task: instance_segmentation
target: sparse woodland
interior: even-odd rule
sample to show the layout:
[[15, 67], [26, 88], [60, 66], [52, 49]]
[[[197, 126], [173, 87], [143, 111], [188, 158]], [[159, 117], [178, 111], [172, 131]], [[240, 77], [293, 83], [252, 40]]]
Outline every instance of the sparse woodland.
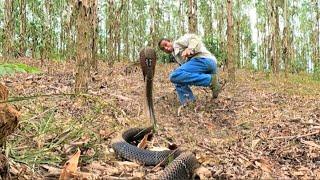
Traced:
[[[147, 45], [156, 49], [158, 59], [154, 78], [153, 93], [155, 113], [159, 128], [157, 134], [147, 146], [154, 147], [167, 147], [170, 142], [181, 148], [193, 151], [202, 167], [200, 171], [201, 179], [320, 179], [320, 0], [266, 0], [176, 0], [53, 0], [0, 0], [0, 155], [0, 179], [109, 179], [151, 179], [162, 167], [151, 167], [119, 159], [110, 147], [110, 141], [124, 129], [144, 126], [150, 122], [147, 112], [143, 76], [138, 62], [139, 50]], [[174, 87], [169, 79], [169, 73], [179, 65], [172, 63], [172, 57], [158, 50], [158, 41], [163, 37], [175, 39], [186, 33], [195, 33], [200, 36], [208, 49], [216, 56], [219, 66], [219, 75], [225, 84], [218, 98], [212, 100], [208, 88], [192, 87], [197, 99], [195, 103], [180, 110]]]

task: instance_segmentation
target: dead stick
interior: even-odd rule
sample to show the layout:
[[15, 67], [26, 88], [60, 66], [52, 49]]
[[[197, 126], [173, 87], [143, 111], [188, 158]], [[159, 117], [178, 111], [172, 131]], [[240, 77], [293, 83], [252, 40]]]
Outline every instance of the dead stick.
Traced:
[[268, 138], [269, 140], [282, 139], [292, 139], [305, 137], [318, 134], [320, 133], [320, 131], [315, 131], [317, 132], [313, 132], [306, 134], [302, 135], [288, 136], [282, 136], [270, 138]]
[[[42, 94], [30, 96], [13, 97], [10, 98], [12, 99], [5, 101], [0, 101], [0, 104], [3, 103], [13, 102], [27, 100], [40, 97], [45, 97], [60, 96], [73, 96], [78, 94], [72, 93], [60, 93], [58, 94]], [[80, 93], [79, 95], [81, 95]]]

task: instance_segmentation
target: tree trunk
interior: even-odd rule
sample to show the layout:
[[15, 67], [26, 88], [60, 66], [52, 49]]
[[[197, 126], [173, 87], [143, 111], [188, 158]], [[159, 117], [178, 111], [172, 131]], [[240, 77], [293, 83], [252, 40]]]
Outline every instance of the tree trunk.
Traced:
[[45, 20], [44, 24], [43, 38], [44, 44], [43, 55], [41, 58], [42, 62], [49, 59], [51, 57], [52, 47], [51, 38], [52, 40], [52, 20], [51, 22], [52, 14], [52, 4], [51, 0], [46, 0], [44, 4], [45, 8]]
[[[213, 8], [212, 5], [213, 2], [209, 2], [205, 0], [203, 1], [201, 1], [201, 6], [203, 7], [201, 13], [202, 18], [203, 16], [204, 22], [203, 20], [204, 31], [204, 35], [205, 37], [209, 37], [213, 35], [213, 30], [212, 25], [213, 27], [212, 9]], [[180, 27], [182, 26], [177, 26]]]
[[189, 33], [197, 33], [197, 0], [189, 0], [188, 17]]
[[316, 15], [315, 18], [316, 23], [314, 25], [314, 29], [312, 33], [313, 46], [313, 50], [312, 55], [313, 53], [313, 58], [314, 68], [315, 72], [320, 72], [320, 46], [319, 41], [320, 41], [319, 37], [320, 29], [319, 23], [320, 19], [320, 14], [318, 0], [313, 0], [314, 6], [313, 5], [314, 9]]
[[130, 49], [129, 40], [129, 29], [130, 25], [129, 16], [130, 0], [128, 0], [125, 5], [125, 13], [123, 14], [127, 14], [125, 16], [125, 22], [126, 26], [124, 27], [125, 31], [124, 36], [124, 52], [125, 52], [124, 56], [128, 59], [130, 58], [129, 49]]
[[122, 12], [123, 8], [125, 3], [124, 0], [121, 0], [120, 5], [120, 6], [116, 11], [115, 16], [114, 27], [116, 30], [114, 36], [114, 54], [117, 59], [118, 63], [120, 61], [121, 51], [120, 46], [121, 48], [121, 34], [122, 36], [121, 28], [122, 18], [121, 20]]
[[151, 42], [149, 42], [149, 45], [154, 48], [158, 47], [157, 46], [158, 29], [157, 24], [158, 23], [156, 23], [158, 19], [157, 18], [157, 14], [156, 12], [157, 8], [157, 4], [156, 0], [153, 0], [152, 3], [152, 5], [150, 7], [149, 13], [151, 17], [150, 18], [151, 21], [150, 26], [150, 30]]
[[77, 23], [77, 36], [76, 47], [77, 45], [76, 59], [75, 92], [78, 93], [83, 93], [88, 91], [88, 84], [90, 72], [90, 61], [92, 57], [92, 49], [91, 45], [92, 41], [92, 31], [91, 27], [92, 13], [91, 9], [93, 4], [95, 0], [78, 0], [78, 1], [75, 6], [78, 12], [77, 20], [76, 25]]
[[279, 51], [280, 45], [279, 26], [279, 22], [278, 7], [275, 0], [271, 0], [270, 2], [271, 8], [271, 25], [272, 29], [271, 42], [271, 64], [273, 73], [278, 74], [279, 72], [279, 55], [280, 55]]
[[24, 57], [26, 52], [26, 1], [24, 0], [20, 0], [20, 31], [20, 35], [19, 42], [20, 40], [19, 46], [20, 44], [19, 50], [20, 56]]
[[[241, 68], [241, 32], [240, 30], [241, 18], [239, 14], [236, 21], [236, 26], [237, 30], [236, 35], [237, 43], [236, 50], [235, 48], [236, 52], [237, 52], [235, 57], [237, 66], [239, 68]], [[238, 11], [241, 11], [240, 10], [240, 4], [239, 0], [237, 0]], [[239, 12], [237, 13], [241, 14]]]
[[113, 64], [115, 60], [116, 57], [115, 52], [115, 37], [114, 33], [115, 35], [114, 29], [115, 31], [115, 4], [114, 0], [109, 0], [107, 1], [108, 5], [108, 9], [107, 30], [107, 62], [108, 60], [109, 64]]
[[228, 75], [228, 79], [232, 82], [236, 81], [235, 80], [235, 72], [234, 55], [234, 47], [233, 22], [233, 13], [232, 8], [233, 4], [232, 0], [227, 0], [227, 53]]
[[283, 58], [285, 70], [285, 76], [287, 79], [288, 75], [288, 58], [289, 60], [288, 53], [288, 37], [289, 33], [288, 28], [289, 21], [288, 16], [288, 0], [284, 0], [284, 12], [283, 10], [284, 16], [284, 22], [283, 39], [284, 39], [283, 42]]
[[14, 56], [14, 46], [13, 41], [14, 35], [13, 12], [13, 0], [5, 0], [5, 6], [4, 13], [5, 11], [4, 22], [4, 37], [3, 50], [3, 54], [5, 58], [10, 58]]
[[97, 10], [98, 0], [93, 0], [91, 8], [92, 10], [91, 28], [92, 34], [92, 56], [91, 65], [93, 69], [93, 70], [97, 71], [98, 69], [98, 63], [96, 55], [97, 54], [97, 50], [98, 34], [98, 23]]

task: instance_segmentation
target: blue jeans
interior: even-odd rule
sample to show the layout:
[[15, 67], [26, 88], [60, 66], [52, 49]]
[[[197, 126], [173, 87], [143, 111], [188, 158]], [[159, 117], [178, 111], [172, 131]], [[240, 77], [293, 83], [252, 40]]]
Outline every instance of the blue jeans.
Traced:
[[195, 57], [197, 58], [192, 58], [188, 61], [173, 71], [170, 75], [170, 81], [175, 85], [179, 100], [182, 105], [195, 100], [195, 98], [190, 87], [188, 87], [192, 85], [197, 86], [209, 87], [211, 83], [212, 75], [217, 73], [217, 66], [216, 61], [215, 59], [207, 58], [203, 58]]

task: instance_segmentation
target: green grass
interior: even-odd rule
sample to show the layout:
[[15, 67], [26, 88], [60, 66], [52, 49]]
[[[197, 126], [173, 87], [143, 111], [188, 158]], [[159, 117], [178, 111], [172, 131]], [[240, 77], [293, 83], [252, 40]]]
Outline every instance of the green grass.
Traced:
[[[14, 161], [24, 163], [31, 167], [36, 168], [41, 164], [62, 165], [67, 159], [68, 155], [79, 147], [83, 151], [91, 149], [94, 153], [90, 155], [82, 155], [80, 161], [87, 163], [98, 159], [103, 156], [99, 150], [100, 146], [100, 138], [96, 131], [96, 126], [99, 125], [98, 118], [101, 114], [101, 111], [105, 108], [106, 104], [102, 104], [98, 101], [94, 101], [88, 106], [86, 103], [79, 105], [86, 109], [83, 116], [77, 118], [72, 115], [66, 113], [57, 111], [59, 107], [50, 108], [46, 110], [41, 107], [37, 107], [42, 103], [34, 104], [37, 110], [30, 111], [22, 116], [19, 126], [19, 130], [16, 131], [16, 135], [8, 141], [7, 145], [9, 150], [8, 154]], [[80, 145], [70, 145], [74, 142], [83, 141], [83, 138], [89, 138], [89, 141]]]
[[5, 64], [0, 64], [0, 76], [1, 76], [9, 74], [14, 74], [19, 72], [24, 73], [29, 73], [33, 74], [42, 72], [38, 69], [38, 68], [26, 65], [27, 64], [17, 63], [3, 63]]

